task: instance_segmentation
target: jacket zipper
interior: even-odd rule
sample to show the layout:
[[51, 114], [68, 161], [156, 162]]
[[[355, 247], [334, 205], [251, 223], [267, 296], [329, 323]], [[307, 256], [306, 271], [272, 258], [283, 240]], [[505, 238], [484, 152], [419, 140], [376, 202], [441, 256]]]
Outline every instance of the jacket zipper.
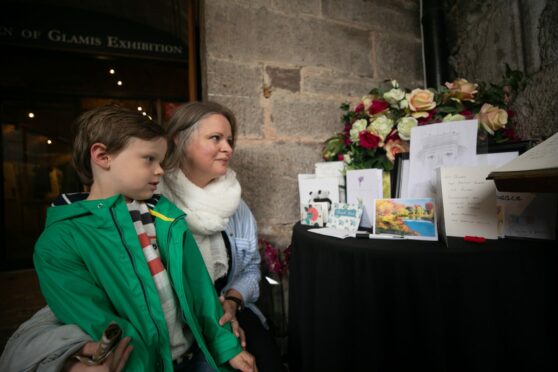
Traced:
[[122, 242], [125, 248], [131, 263], [135, 274], [140, 284], [144, 298], [146, 304], [148, 309], [148, 313], [155, 326], [157, 332], [158, 344], [160, 344], [161, 335], [160, 334], [160, 330], [158, 325], [155, 321], [153, 317], [149, 302], [148, 301], [146, 292], [144, 284], [139, 275], [131, 253], [130, 249], [127, 244], [123, 236], [122, 230], [117, 222], [114, 214], [114, 210], [111, 208], [110, 210], [111, 216], [116, 227], [118, 231]]
[[[170, 247], [172, 239], [172, 232], [174, 225], [186, 216], [185, 214], [181, 214], [174, 219], [169, 227], [167, 238], [167, 246]], [[188, 323], [185, 316], [185, 311], [180, 304], [179, 300], [179, 304], [182, 310], [180, 311], [182, 319], [184, 322], [190, 329], [194, 338], [194, 342], [197, 342], [196, 336], [192, 327]], [[174, 284], [172, 280], [170, 280], [172, 288], [174, 290], [178, 301], [178, 293], [176, 292], [176, 288], [174, 288]], [[186, 237], [190, 230], [184, 231], [183, 236], [183, 241], [185, 241]], [[208, 364], [212, 365], [211, 361], [207, 360]], [[217, 366], [216, 362], [213, 359], [213, 363]], [[199, 335], [203, 338], [203, 332]], [[194, 317], [194, 314], [191, 313], [191, 316]], [[170, 250], [169, 252], [169, 259], [170, 257]], [[198, 328], [198, 334], [200, 331]], [[204, 352], [204, 357], [206, 357]], [[169, 273], [170, 275], [170, 268]], [[184, 250], [183, 253], [184, 256]], [[170, 267], [170, 261], [169, 264]]]
[[[181, 216], [176, 217], [171, 223], [168, 230], [167, 239], [167, 247], [169, 247], [169, 260], [170, 258], [170, 251], [172, 236], [172, 230], [175, 224], [182, 218], [184, 218], [184, 215], [179, 215]], [[169, 280], [171, 287], [172, 287], [178, 301], [178, 303], [181, 307], [180, 312], [181, 317], [185, 324], [187, 324], [184, 314], [184, 311], [180, 304], [178, 291], [177, 293], [173, 280]], [[169, 277], [172, 278], [171, 273], [171, 266], [170, 259], [168, 263], [166, 264], [170, 267], [168, 267]]]

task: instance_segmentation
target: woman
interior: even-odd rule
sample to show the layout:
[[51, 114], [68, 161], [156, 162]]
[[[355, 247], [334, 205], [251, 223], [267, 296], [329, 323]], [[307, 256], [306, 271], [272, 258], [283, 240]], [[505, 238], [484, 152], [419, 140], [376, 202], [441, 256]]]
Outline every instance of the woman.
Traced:
[[[221, 298], [224, 314], [220, 320], [221, 325], [230, 322], [234, 333], [239, 337], [243, 346], [255, 356], [259, 372], [283, 370], [279, 353], [272, 336], [267, 329], [264, 317], [254, 304], [259, 295], [260, 259], [257, 247], [257, 236], [255, 219], [246, 204], [240, 199], [241, 189], [234, 171], [228, 168], [232, 156], [236, 134], [236, 121], [234, 115], [220, 104], [193, 102], [179, 107], [166, 126], [168, 138], [167, 168], [163, 181], [157, 188], [187, 214], [186, 220], [198, 244], [209, 273]], [[86, 342], [91, 339], [77, 327], [58, 323], [49, 308], [44, 308], [19, 328], [9, 341], [0, 361], [0, 366], [13, 366], [15, 361], [26, 369], [60, 370], [67, 358], [80, 349], [84, 355], [92, 354], [96, 348], [96, 343]], [[129, 353], [124, 340], [104, 369], [118, 371], [123, 368]], [[55, 344], [39, 340], [49, 340], [56, 336], [61, 341]], [[59, 201], [71, 202], [72, 195], [67, 195]], [[25, 357], [21, 356], [22, 351], [26, 351]]]
[[168, 149], [166, 163], [166, 172], [159, 187], [160, 191], [186, 213], [186, 220], [200, 249], [210, 275], [221, 298], [224, 311], [221, 323], [231, 322], [233, 330], [247, 350], [255, 356], [259, 371], [281, 371], [282, 367], [279, 352], [265, 324], [265, 319], [255, 305], [259, 295], [260, 257], [258, 252], [256, 222], [248, 207], [241, 198], [241, 188], [234, 171], [229, 168], [237, 133], [236, 120], [232, 112], [219, 104], [210, 102], [193, 102], [180, 106], [166, 125], [168, 140]]

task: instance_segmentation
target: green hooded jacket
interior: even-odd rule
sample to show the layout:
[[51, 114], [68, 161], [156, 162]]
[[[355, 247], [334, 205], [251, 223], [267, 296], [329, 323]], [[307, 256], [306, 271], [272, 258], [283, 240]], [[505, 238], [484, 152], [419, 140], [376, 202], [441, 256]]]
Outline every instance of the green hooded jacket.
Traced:
[[[85, 200], [71, 204], [48, 208], [46, 227], [35, 246], [34, 262], [43, 295], [58, 319], [65, 323], [78, 325], [94, 339], [99, 339], [106, 326], [114, 320], [122, 327], [124, 336], [130, 336], [134, 347], [126, 366], [127, 371], [172, 371], [172, 361], [168, 331], [158, 294], [123, 196], [117, 195], [100, 200]], [[226, 362], [242, 351], [239, 342], [230, 329], [230, 325], [220, 326], [217, 321], [224, 313], [198, 248], [184, 218], [184, 213], [162, 196], [151, 210], [154, 221], [161, 258], [167, 270], [185, 322], [189, 327], [210, 365], [217, 369], [229, 369]]]

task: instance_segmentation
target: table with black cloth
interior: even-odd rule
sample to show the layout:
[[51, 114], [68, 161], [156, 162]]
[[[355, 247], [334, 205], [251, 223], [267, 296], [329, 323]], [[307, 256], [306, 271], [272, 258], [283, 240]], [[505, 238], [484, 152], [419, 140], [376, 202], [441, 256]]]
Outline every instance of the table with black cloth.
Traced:
[[492, 240], [482, 244], [468, 243], [459, 238], [450, 238], [449, 248], [441, 242], [409, 240], [347, 239], [342, 240], [309, 232], [307, 227], [297, 223], [293, 229], [289, 284], [289, 315], [288, 354], [290, 371], [410, 371], [417, 369], [432, 371], [557, 371], [557, 253], [554, 241], [530, 240]]

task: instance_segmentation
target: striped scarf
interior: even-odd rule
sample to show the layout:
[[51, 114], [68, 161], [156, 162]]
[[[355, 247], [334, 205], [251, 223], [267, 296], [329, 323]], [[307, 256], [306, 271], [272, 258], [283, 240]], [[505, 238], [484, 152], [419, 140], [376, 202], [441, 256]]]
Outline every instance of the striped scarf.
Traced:
[[193, 343], [193, 337], [191, 332], [184, 332], [185, 326], [181, 319], [180, 314], [176, 306], [177, 302], [172, 288], [170, 282], [169, 276], [160, 258], [158, 248], [157, 248], [155, 227], [146, 202], [131, 201], [127, 206], [130, 214], [146, 260], [158, 292], [167, 325], [171, 347], [173, 361], [184, 354]]

